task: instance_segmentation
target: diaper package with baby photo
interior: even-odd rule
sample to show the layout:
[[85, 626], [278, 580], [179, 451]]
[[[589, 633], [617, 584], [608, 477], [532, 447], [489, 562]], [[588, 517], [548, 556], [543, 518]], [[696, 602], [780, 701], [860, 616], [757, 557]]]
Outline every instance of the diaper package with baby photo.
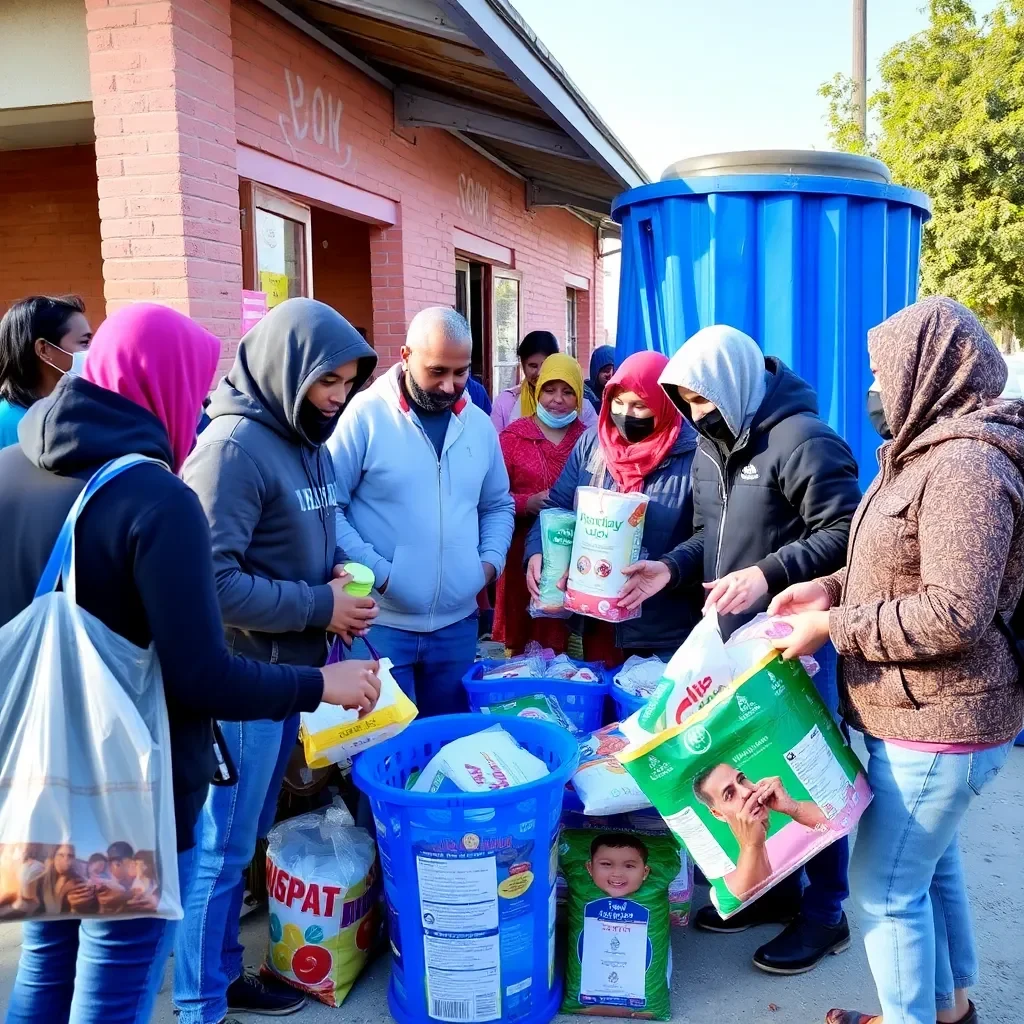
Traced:
[[[642, 726], [627, 734], [629, 745], [614, 754], [685, 846], [710, 883], [712, 901], [722, 918], [730, 917], [855, 827], [872, 796], [858, 760], [850, 749], [800, 661], [784, 662], [769, 644], [769, 652], [721, 685], [722, 666], [693, 664], [687, 671], [704, 689], [680, 715], [671, 710], [665, 722], [647, 721], [661, 730], [651, 737]], [[757, 653], [755, 643], [747, 651]]]
[[576, 523], [564, 607], [573, 612], [610, 622], [620, 622], [638, 617], [641, 613], [639, 608], [629, 611], [620, 606], [620, 596], [627, 580], [622, 570], [637, 561], [640, 555], [648, 497], [640, 492], [621, 493], [594, 487], [579, 487], [577, 491]]
[[474, 793], [513, 787], [542, 778], [550, 772], [547, 765], [539, 758], [525, 750], [499, 724], [471, 735], [457, 738], [444, 745], [431, 759], [408, 788], [415, 792], [463, 792]]
[[[356, 754], [398, 734], [417, 716], [418, 710], [393, 677], [391, 660], [383, 657], [379, 662], [378, 676], [381, 686], [379, 699], [371, 712], [361, 715], [358, 710], [322, 703], [314, 711], [301, 713], [299, 734], [308, 767], [315, 769], [349, 761]], [[340, 660], [340, 645], [336, 640], [329, 662]]]
[[568, 617], [573, 613], [565, 608], [565, 592], [559, 585], [569, 569], [576, 523], [576, 513], [560, 509], [544, 509], [539, 513], [542, 547], [542, 566], [539, 584], [540, 600], [531, 600], [529, 611], [532, 617], [546, 617], [563, 618]]
[[642, 835], [633, 831], [562, 830], [559, 845], [559, 863], [568, 887], [568, 942], [563, 1012], [668, 1020], [670, 1016], [671, 947], [668, 887], [679, 870], [679, 849], [671, 836]]
[[375, 840], [363, 829], [350, 825], [351, 817], [341, 808], [330, 807], [281, 822], [270, 832], [267, 859], [270, 952], [266, 969], [285, 982], [330, 1006], [340, 1006], [364, 967], [380, 936], [381, 922]]

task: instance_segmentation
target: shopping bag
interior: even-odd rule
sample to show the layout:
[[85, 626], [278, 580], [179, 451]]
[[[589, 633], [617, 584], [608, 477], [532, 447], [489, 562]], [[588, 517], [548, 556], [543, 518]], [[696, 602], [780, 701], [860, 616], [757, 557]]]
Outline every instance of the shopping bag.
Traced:
[[[381, 685], [379, 698], [373, 710], [362, 716], [355, 710], [321, 702], [315, 711], [301, 713], [299, 735], [308, 768], [318, 769], [350, 760], [356, 754], [398, 734], [417, 716], [418, 710], [393, 677], [391, 659], [381, 658], [369, 642], [364, 640], [372, 658], [379, 663], [378, 675]], [[328, 665], [342, 660], [344, 652], [341, 642], [336, 640], [328, 658]]]
[[131, 467], [154, 460], [132, 455], [108, 463], [92, 477], [69, 512], [31, 605], [0, 629], [0, 920], [82, 917], [126, 918], [143, 917], [181, 918], [171, 771], [169, 725], [159, 662], [153, 648], [138, 649], [75, 603], [74, 528], [82, 509], [99, 488]]

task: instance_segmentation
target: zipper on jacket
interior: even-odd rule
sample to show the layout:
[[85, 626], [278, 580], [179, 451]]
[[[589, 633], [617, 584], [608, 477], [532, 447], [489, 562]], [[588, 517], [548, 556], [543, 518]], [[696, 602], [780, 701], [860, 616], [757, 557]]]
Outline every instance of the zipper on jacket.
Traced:
[[711, 456], [700, 441], [698, 446], [701, 452], [714, 464], [719, 476], [720, 489], [719, 491], [723, 507], [717, 541], [715, 568], [715, 578], [717, 579], [719, 574], [722, 547], [728, 503], [728, 496], [725, 484], [725, 473], [718, 460]]

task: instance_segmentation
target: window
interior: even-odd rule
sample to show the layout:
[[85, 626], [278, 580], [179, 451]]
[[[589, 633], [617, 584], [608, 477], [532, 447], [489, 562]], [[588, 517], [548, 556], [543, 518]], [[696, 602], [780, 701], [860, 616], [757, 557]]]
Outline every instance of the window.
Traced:
[[266, 293], [267, 307], [271, 308], [287, 298], [299, 296], [312, 297], [311, 250], [311, 217], [309, 208], [269, 189], [243, 182], [241, 186], [243, 242], [243, 275], [246, 287]]
[[492, 268], [491, 275], [492, 309], [492, 394], [496, 397], [502, 390], [515, 386], [519, 377], [519, 363], [517, 352], [520, 336], [521, 311], [520, 306], [520, 282], [521, 276], [518, 272]]
[[566, 289], [566, 318], [565, 341], [565, 353], [576, 359], [578, 354], [578, 315], [577, 290], [571, 287]]

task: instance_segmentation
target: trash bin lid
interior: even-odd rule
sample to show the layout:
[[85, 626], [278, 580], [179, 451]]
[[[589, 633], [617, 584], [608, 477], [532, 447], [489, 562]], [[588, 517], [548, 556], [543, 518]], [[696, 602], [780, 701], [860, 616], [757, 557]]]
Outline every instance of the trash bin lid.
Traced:
[[752, 150], [702, 155], [677, 161], [666, 168], [661, 177], [662, 182], [675, 179], [727, 175], [753, 175], [772, 174], [828, 176], [864, 180], [886, 185], [892, 182], [890, 171], [884, 163], [871, 157], [838, 152], [809, 150]]

